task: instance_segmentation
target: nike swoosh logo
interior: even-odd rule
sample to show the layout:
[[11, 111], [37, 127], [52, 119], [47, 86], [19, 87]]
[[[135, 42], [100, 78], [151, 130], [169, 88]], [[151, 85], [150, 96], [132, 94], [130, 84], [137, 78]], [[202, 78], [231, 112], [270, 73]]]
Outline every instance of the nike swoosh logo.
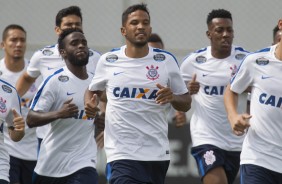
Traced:
[[125, 72], [114, 72], [113, 76], [114, 74], [114, 76], [117, 75], [124, 73]]
[[48, 70], [53, 70], [55, 68], [48, 67]]
[[261, 79], [266, 79], [271, 78], [271, 76], [262, 76]]
[[70, 95], [76, 94], [74, 93], [76, 92], [71, 93], [67, 92], [68, 97]]
[[209, 75], [210, 74], [204, 74], [201, 76], [205, 77]]

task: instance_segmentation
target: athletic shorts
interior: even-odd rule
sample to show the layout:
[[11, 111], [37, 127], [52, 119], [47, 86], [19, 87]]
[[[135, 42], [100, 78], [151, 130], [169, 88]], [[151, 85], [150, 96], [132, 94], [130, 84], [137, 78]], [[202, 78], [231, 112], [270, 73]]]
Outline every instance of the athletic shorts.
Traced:
[[26, 184], [31, 184], [32, 182], [32, 177], [34, 169], [36, 165], [36, 161], [30, 161], [24, 160], [11, 156], [10, 157], [10, 168], [9, 172], [10, 178], [10, 182], [11, 184], [15, 183]]
[[166, 175], [169, 165], [169, 161], [145, 161], [125, 160], [115, 160], [117, 161], [110, 162], [111, 170], [110, 184], [164, 184]]
[[242, 164], [240, 167], [240, 183], [243, 184], [282, 184], [282, 173], [277, 173], [279, 172], [272, 171], [263, 167], [251, 164]]
[[5, 180], [0, 179], [0, 184], [9, 184], [9, 182]]
[[215, 146], [206, 144], [207, 145], [201, 145], [196, 147], [192, 147], [191, 152], [191, 153], [194, 157], [197, 163], [199, 174], [201, 177], [201, 179], [211, 170], [214, 168], [219, 167], [219, 166], [224, 168], [228, 181], [228, 183], [233, 183], [236, 177], [240, 167], [240, 151], [227, 151], [219, 148]]
[[57, 177], [52, 177], [42, 176], [35, 173], [33, 177], [33, 184], [98, 184], [98, 175], [96, 169], [91, 167], [85, 167], [87, 168], [83, 168], [70, 175], [63, 177], [55, 178]]

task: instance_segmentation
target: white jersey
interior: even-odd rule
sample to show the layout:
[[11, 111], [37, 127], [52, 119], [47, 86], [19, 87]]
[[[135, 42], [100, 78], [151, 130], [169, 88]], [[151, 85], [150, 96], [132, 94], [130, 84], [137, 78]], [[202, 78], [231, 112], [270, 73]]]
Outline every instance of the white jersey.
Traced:
[[[197, 94], [192, 95], [194, 110], [190, 123], [190, 128], [193, 147], [206, 144], [210, 144], [228, 151], [240, 151], [242, 147], [243, 136], [239, 137], [233, 134], [231, 127], [228, 120], [224, 105], [224, 100], [223, 95], [227, 85], [230, 81], [231, 77], [235, 74], [242, 60], [248, 52], [239, 47], [232, 46], [232, 50], [229, 57], [222, 59], [214, 58], [211, 54], [211, 47], [209, 46], [189, 55], [183, 62], [180, 68], [183, 78], [186, 83], [192, 80], [193, 73], [197, 75], [196, 79], [200, 84], [200, 88]], [[240, 106], [241, 111], [246, 111], [246, 99]]]
[[74, 103], [78, 106], [79, 112], [77, 118], [58, 119], [50, 123], [50, 127], [42, 142], [36, 167], [35, 168], [35, 172], [40, 175], [52, 177], [63, 177], [71, 174], [82, 168], [89, 167], [96, 167], [96, 155], [97, 151], [96, 144], [94, 137], [94, 120], [86, 118], [86, 115], [84, 111], [84, 102], [83, 98], [85, 90], [91, 81], [93, 75], [89, 73], [88, 79], [82, 80], [73, 75], [66, 67], [63, 67], [50, 76], [45, 80], [35, 96], [30, 108], [34, 111], [46, 112], [55, 111], [61, 108], [64, 102], [73, 97], [72, 103]]
[[7, 122], [7, 126], [13, 126], [13, 114], [11, 110], [14, 109], [20, 114], [21, 113], [20, 108], [20, 98], [17, 93], [16, 89], [10, 84], [0, 79], [0, 179], [4, 180], [9, 181], [9, 171], [10, 167], [9, 160], [9, 155], [4, 144], [3, 125], [5, 121]]
[[[29, 128], [26, 124], [25, 126], [25, 136], [18, 142], [14, 142], [9, 136], [7, 126], [4, 126], [4, 139], [6, 146], [7, 149], [10, 155], [17, 158], [25, 160], [37, 160], [37, 153], [38, 141], [36, 135], [36, 128]], [[0, 78], [8, 82], [12, 85], [15, 86], [18, 79], [26, 69], [28, 64], [28, 60], [25, 60], [25, 67], [22, 71], [18, 72], [13, 72], [7, 69], [4, 59], [0, 60]], [[29, 108], [32, 99], [36, 92], [37, 88], [41, 81], [39, 77], [36, 81], [27, 92], [21, 99], [21, 105], [22, 115], [25, 119], [26, 118]]]
[[252, 164], [260, 166], [276, 172], [282, 173], [282, 132], [281, 134], [282, 126], [282, 110], [281, 112], [282, 104], [282, 78], [281, 74], [282, 62], [275, 57], [275, 51], [277, 44], [246, 57], [239, 69], [231, 84], [231, 90], [237, 93], [242, 93], [248, 86], [252, 86], [251, 101], [251, 106], [250, 110], [252, 117], [250, 120], [250, 126], [243, 144], [243, 147], [241, 155], [241, 164]]
[[106, 90], [108, 100], [107, 104], [105, 124], [105, 149], [107, 157], [107, 162], [123, 159], [146, 161], [170, 160], [169, 147], [169, 143], [167, 135], [168, 131], [168, 124], [166, 119], [166, 115], [170, 107], [170, 104], [160, 105], [155, 102], [156, 93], [159, 89], [156, 86], [157, 83], [171, 88], [174, 94], [178, 95], [187, 93], [187, 89], [181, 76], [177, 62], [173, 55], [165, 51], [149, 47], [149, 54], [142, 58], [128, 58], [125, 54], [125, 46], [102, 55], [98, 63], [95, 75], [88, 89], [94, 91], [98, 90], [101, 91]]
[[[48, 46], [36, 52], [35, 52], [30, 61], [30, 63], [27, 69], [27, 71], [28, 75], [34, 78], [36, 78], [41, 75], [42, 75], [44, 81], [49, 75], [50, 75], [54, 73], [57, 70], [65, 66], [65, 63], [58, 51], [58, 44], [50, 46]], [[87, 71], [94, 74], [96, 67], [98, 61], [100, 57], [100, 53], [90, 49], [89, 52], [89, 61], [87, 65]], [[47, 126], [38, 127], [37, 130], [37, 136], [42, 139], [48, 130], [48, 124]]]

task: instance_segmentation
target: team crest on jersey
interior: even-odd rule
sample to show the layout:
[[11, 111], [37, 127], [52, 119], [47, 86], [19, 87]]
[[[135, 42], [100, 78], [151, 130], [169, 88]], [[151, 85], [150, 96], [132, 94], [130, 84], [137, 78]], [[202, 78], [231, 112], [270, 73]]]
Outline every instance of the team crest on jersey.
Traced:
[[62, 75], [58, 77], [58, 80], [62, 82], [66, 82], [69, 81], [69, 77], [67, 76]]
[[166, 57], [165, 56], [164, 54], [157, 54], [153, 56], [154, 60], [157, 61], [164, 61]]
[[94, 54], [94, 52], [90, 50], [89, 51], [89, 57], [93, 56]]
[[158, 69], [159, 67], [158, 66], [154, 67], [153, 65], [149, 66], [151, 67], [147, 66], [146, 67], [148, 71], [147, 75], [146, 73], [147, 78], [151, 80], [155, 80], [159, 78]]
[[207, 151], [204, 155], [203, 157], [205, 158], [205, 163], [208, 165], [212, 165], [216, 160], [216, 158], [213, 151], [211, 150], [212, 151]]
[[196, 58], [196, 62], [200, 64], [205, 63], [207, 59], [205, 59], [207, 58], [203, 56], [199, 56], [197, 57]]
[[6, 104], [6, 100], [1, 97], [0, 98], [0, 111], [1, 113], [5, 113], [7, 110]]
[[47, 49], [42, 52], [42, 53], [47, 56], [53, 55], [53, 52], [51, 50]]
[[106, 57], [106, 61], [110, 62], [110, 63], [114, 62], [118, 60], [118, 56], [114, 54], [112, 54]]
[[235, 57], [237, 60], [241, 60], [247, 55], [245, 54], [241, 54], [243, 53], [235, 55]]
[[12, 93], [12, 88], [6, 85], [2, 85], [3, 92], [4, 91], [7, 93]]
[[235, 64], [232, 66], [230, 66], [231, 73], [231, 77], [232, 77], [236, 74], [237, 70], [238, 70], [236, 65]]
[[260, 58], [256, 59], [256, 63], [259, 65], [265, 65], [269, 64], [269, 60], [265, 58], [261, 57], [263, 58]]

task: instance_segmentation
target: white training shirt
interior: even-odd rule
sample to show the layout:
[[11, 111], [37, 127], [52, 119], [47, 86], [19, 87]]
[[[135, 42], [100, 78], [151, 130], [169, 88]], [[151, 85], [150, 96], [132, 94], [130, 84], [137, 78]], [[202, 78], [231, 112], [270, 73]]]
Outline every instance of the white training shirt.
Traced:
[[231, 84], [231, 90], [237, 93], [242, 93], [248, 86], [252, 86], [251, 99], [251, 105], [250, 112], [252, 116], [250, 120], [250, 126], [243, 144], [241, 156], [241, 164], [252, 164], [260, 166], [276, 172], [282, 173], [282, 132], [281, 134], [282, 126], [281, 119], [282, 121], [282, 77], [281, 73], [282, 65], [282, 61], [276, 59], [274, 54], [277, 45], [274, 45], [246, 57], [239, 69]]
[[[42, 75], [44, 81], [49, 75], [50, 75], [54, 73], [57, 70], [65, 66], [65, 62], [64, 61], [61, 57], [58, 50], [58, 44], [54, 45], [48, 46], [34, 53], [30, 61], [30, 63], [27, 69], [27, 71], [28, 75], [34, 78], [36, 78], [41, 75]], [[89, 52], [89, 61], [87, 65], [87, 71], [94, 74], [95, 72], [96, 66], [98, 61], [100, 57], [100, 53], [90, 49]], [[37, 128], [37, 135], [39, 138], [43, 138], [47, 131], [48, 127], [48, 125], [40, 127]]]
[[177, 62], [173, 55], [165, 51], [149, 47], [149, 51], [148, 55], [142, 58], [130, 58], [125, 55], [126, 45], [102, 55], [98, 63], [95, 75], [88, 89], [95, 92], [97, 90], [102, 91], [106, 89], [107, 97], [107, 104], [105, 124], [105, 149], [107, 157], [107, 162], [123, 159], [146, 161], [170, 160], [169, 147], [169, 143], [167, 135], [168, 131], [168, 123], [166, 117], [171, 104], [161, 105], [155, 103], [156, 93], [159, 89], [156, 86], [157, 83], [171, 88], [173, 93], [177, 95], [185, 94], [188, 91], [181, 76]]
[[[235, 74], [242, 60], [248, 52], [240, 47], [232, 46], [232, 50], [229, 57], [222, 59], [214, 58], [211, 54], [211, 47], [209, 46], [189, 55], [183, 62], [180, 68], [183, 78], [186, 83], [192, 80], [193, 74], [196, 74], [196, 79], [200, 84], [200, 88], [197, 94], [192, 95], [194, 110], [190, 123], [190, 129], [193, 147], [206, 144], [210, 144], [228, 151], [240, 151], [241, 149], [244, 136], [239, 137], [233, 134], [230, 124], [228, 120], [224, 105], [224, 100], [223, 95], [227, 85], [230, 81], [231, 77]], [[246, 109], [246, 99], [240, 106], [240, 109], [243, 113]]]
[[[10, 137], [8, 131], [7, 126], [4, 126], [4, 139], [6, 146], [7, 149], [10, 155], [17, 158], [25, 160], [33, 161], [37, 160], [37, 154], [38, 142], [36, 134], [36, 128], [29, 128], [26, 124], [25, 126], [25, 136], [18, 142], [14, 142]], [[0, 78], [8, 82], [12, 85], [15, 86], [18, 79], [26, 69], [28, 64], [28, 60], [25, 60], [25, 67], [22, 71], [18, 72], [13, 72], [7, 69], [4, 59], [0, 60]], [[29, 106], [34, 95], [35, 95], [37, 88], [41, 82], [41, 78], [38, 78], [34, 84], [32, 84], [32, 85], [25, 95], [21, 98], [21, 105], [22, 115], [25, 119], [29, 110]]]
[[20, 114], [21, 113], [20, 108], [20, 99], [15, 88], [10, 84], [5, 81], [4, 82], [0, 76], [0, 179], [4, 180], [9, 181], [9, 171], [10, 167], [9, 160], [9, 155], [4, 144], [3, 125], [5, 121], [7, 122], [8, 126], [13, 126], [13, 114], [11, 110], [14, 109]]
[[35, 172], [40, 175], [51, 177], [63, 177], [71, 174], [82, 168], [89, 167], [96, 167], [96, 155], [97, 151], [96, 144], [94, 137], [94, 119], [87, 119], [84, 110], [84, 94], [93, 76], [90, 72], [88, 79], [82, 80], [78, 78], [69, 71], [67, 67], [63, 67], [47, 78], [40, 87], [31, 104], [31, 109], [34, 111], [46, 112], [55, 111], [62, 108], [64, 102], [72, 98], [73, 98], [72, 103], [75, 103], [78, 107], [79, 113], [77, 118], [58, 119], [48, 124], [51, 126], [41, 144], [38, 160], [35, 168]]

